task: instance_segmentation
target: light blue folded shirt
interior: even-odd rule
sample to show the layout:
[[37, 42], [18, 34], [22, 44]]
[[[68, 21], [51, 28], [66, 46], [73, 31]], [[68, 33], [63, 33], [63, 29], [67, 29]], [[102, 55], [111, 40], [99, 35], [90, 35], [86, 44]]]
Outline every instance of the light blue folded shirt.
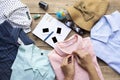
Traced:
[[120, 74], [120, 13], [117, 11], [116, 11], [110, 15], [106, 15], [101, 18], [91, 30], [91, 38], [95, 52], [97, 57], [98, 57], [108, 64], [108, 65]]
[[9, 80], [55, 80], [55, 75], [53, 70], [48, 59], [48, 56], [47, 56], [50, 51], [46, 50], [39, 49], [38, 47], [33, 44], [29, 44], [31, 45], [21, 45], [18, 50], [18, 53], [14, 62], [11, 68], [12, 70], [11, 79]]

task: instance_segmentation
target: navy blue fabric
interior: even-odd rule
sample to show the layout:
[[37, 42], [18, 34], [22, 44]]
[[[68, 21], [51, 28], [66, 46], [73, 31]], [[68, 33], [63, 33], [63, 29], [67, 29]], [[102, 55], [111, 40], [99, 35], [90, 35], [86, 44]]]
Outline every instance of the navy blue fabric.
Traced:
[[14, 61], [15, 60], [19, 45], [21, 45], [16, 41], [18, 41], [18, 37], [22, 40], [25, 45], [32, 44], [33, 42], [24, 32], [21, 28], [14, 28], [6, 21], [5, 21], [1, 24], [0, 25], [0, 80], [10, 80], [11, 72], [12, 72], [11, 67]]

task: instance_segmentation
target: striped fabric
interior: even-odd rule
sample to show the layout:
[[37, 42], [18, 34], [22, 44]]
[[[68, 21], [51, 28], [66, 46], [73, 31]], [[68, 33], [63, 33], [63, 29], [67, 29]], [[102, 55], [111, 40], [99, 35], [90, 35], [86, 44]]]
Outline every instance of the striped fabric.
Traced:
[[10, 22], [12, 26], [20, 28], [23, 28], [26, 33], [31, 31], [30, 27], [32, 20], [31, 15], [30, 17], [30, 13], [28, 7], [19, 0], [0, 0], [0, 12], [1, 10], [0, 15], [0, 23], [2, 23], [6, 20], [8, 20], [8, 22]]
[[107, 15], [103, 16], [97, 24], [92, 28], [91, 33], [91, 38], [95, 52], [97, 57], [98, 57], [104, 61], [106, 63], [112, 68], [120, 74], [120, 13], [117, 11], [115, 11], [115, 12], [109, 15]]

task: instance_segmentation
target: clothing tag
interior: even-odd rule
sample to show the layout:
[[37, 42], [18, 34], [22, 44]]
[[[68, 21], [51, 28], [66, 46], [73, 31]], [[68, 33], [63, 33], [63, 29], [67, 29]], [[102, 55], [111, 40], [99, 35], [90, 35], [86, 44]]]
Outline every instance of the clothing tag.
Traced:
[[20, 44], [24, 44], [20, 38], [19, 37], [17, 42]]
[[30, 12], [26, 12], [26, 14], [29, 21], [31, 19], [29, 13]]

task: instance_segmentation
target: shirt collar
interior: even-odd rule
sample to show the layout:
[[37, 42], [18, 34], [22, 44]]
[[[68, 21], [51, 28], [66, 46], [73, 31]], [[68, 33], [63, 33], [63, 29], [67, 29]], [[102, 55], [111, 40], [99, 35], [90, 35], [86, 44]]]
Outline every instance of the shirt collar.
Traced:
[[77, 49], [80, 44], [82, 40], [82, 36], [81, 38], [80, 36], [76, 34], [74, 35], [70, 38], [67, 40], [63, 42], [60, 42], [56, 43], [55, 50], [57, 53], [59, 55], [64, 57], [65, 56], [72, 53], [73, 51]]
[[[47, 55], [47, 54], [51, 51], [47, 50], [40, 49], [33, 44], [30, 44], [30, 46], [29, 44], [27, 48], [26, 46], [28, 45], [21, 45], [21, 49], [24, 49], [22, 50], [24, 54], [24, 61], [25, 59], [24, 64], [24, 69], [25, 71], [31, 69], [34, 71], [38, 70], [41, 75], [44, 76], [48, 71], [50, 67], [50, 65]], [[40, 64], [37, 63], [36, 60], [35, 61], [35, 63], [34, 61], [33, 63], [34, 59], [40, 59], [39, 60], [39, 62]], [[37, 56], [36, 54], [40, 54], [40, 56]], [[35, 54], [36, 56], [35, 58], [33, 54]]]
[[120, 18], [120, 13], [117, 11], [116, 11], [110, 15], [106, 15], [101, 18], [98, 22], [99, 23], [94, 24], [96, 25], [91, 29], [91, 38], [101, 41], [105, 43], [107, 43], [109, 39], [113, 32], [115, 32], [119, 30], [120, 30], [120, 22], [119, 24]]
[[110, 27], [111, 27], [112, 32], [114, 32], [120, 30], [120, 13], [117, 11], [114, 12], [110, 15], [105, 15], [106, 18]]

